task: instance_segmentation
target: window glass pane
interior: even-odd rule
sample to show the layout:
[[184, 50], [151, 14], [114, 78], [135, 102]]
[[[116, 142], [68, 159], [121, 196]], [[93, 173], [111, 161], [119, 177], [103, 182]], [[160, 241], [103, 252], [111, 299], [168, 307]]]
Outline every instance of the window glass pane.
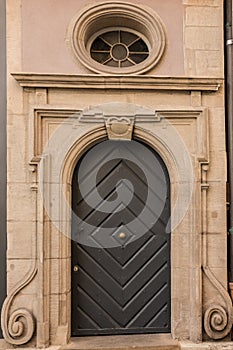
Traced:
[[146, 59], [149, 55], [148, 48], [146, 44], [137, 34], [123, 30], [113, 30], [103, 33], [96, 38], [93, 42], [91, 46], [91, 57], [96, 61], [101, 64], [106, 65], [112, 67], [116, 67], [120, 68], [129, 67], [140, 63]]
[[140, 39], [132, 45], [129, 46], [129, 50], [132, 52], [148, 52], [148, 50], [147, 46], [142, 39]]

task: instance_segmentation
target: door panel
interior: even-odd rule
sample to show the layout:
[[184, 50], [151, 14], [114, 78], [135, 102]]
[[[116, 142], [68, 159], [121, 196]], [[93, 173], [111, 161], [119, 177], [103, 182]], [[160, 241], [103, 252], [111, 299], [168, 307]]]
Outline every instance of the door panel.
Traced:
[[73, 211], [72, 218], [72, 335], [119, 334], [164, 332], [170, 332], [170, 197], [170, 190], [168, 173], [164, 164], [158, 155], [146, 146], [136, 141], [127, 142], [121, 141], [104, 141], [94, 147], [84, 155], [77, 165], [74, 173], [72, 186], [73, 194], [72, 207]]

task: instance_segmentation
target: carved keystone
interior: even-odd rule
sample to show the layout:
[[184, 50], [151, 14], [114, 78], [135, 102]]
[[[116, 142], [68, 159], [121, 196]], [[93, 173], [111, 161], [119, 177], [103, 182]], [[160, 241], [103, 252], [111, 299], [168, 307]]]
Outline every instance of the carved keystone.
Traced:
[[132, 140], [132, 136], [134, 124], [134, 118], [120, 117], [110, 117], [106, 119], [105, 118], [105, 123], [109, 141], [110, 140]]

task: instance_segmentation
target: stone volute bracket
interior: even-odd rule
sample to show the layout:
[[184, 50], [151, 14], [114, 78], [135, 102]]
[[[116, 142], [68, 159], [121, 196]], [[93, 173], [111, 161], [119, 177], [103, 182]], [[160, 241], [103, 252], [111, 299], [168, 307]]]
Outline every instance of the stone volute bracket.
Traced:
[[[31, 265], [29, 269], [23, 278], [17, 282], [15, 286], [11, 289], [3, 303], [1, 313], [1, 326], [4, 338], [7, 343], [17, 346], [23, 345], [29, 342], [32, 338], [35, 332], [36, 328], [36, 318], [31, 310], [26, 307], [20, 307], [16, 308], [14, 304], [16, 299], [20, 292], [32, 282], [36, 276], [38, 272], [37, 259], [37, 246], [36, 237], [34, 237], [35, 241], [32, 245], [34, 248], [32, 251], [32, 260]], [[35, 164], [31, 163], [31, 169], [30, 170], [32, 174], [36, 174], [37, 168]], [[37, 186], [35, 184], [30, 188], [34, 191], [37, 191]]]
[[4, 339], [10, 344], [17, 345], [21, 345], [25, 344], [30, 341], [35, 331], [35, 320], [33, 314], [28, 309], [24, 308], [20, 308], [11, 310], [14, 303], [15, 298], [21, 290], [27, 286], [34, 278], [37, 273], [37, 268], [36, 261], [35, 259], [31, 268], [22, 280], [18, 282], [8, 295], [3, 304], [1, 315], [1, 325], [3, 333]]
[[204, 266], [203, 269], [204, 274], [221, 296], [225, 303], [224, 307], [218, 304], [212, 304], [206, 307], [204, 311], [204, 327], [205, 331], [210, 338], [214, 340], [219, 340], [225, 338], [230, 332], [232, 328], [233, 318], [233, 313], [232, 302], [230, 297], [227, 291], [218, 280], [208, 266]]
[[202, 181], [201, 185], [202, 195], [202, 249], [203, 253], [202, 262], [202, 269], [204, 275], [210, 283], [215, 289], [221, 297], [225, 305], [223, 306], [217, 303], [212, 303], [206, 306], [203, 311], [203, 318], [204, 328], [206, 333], [211, 339], [215, 340], [219, 340], [225, 338], [230, 332], [232, 328], [233, 317], [233, 313], [232, 302], [230, 296], [228, 292], [220, 282], [211, 270], [208, 263], [208, 253], [207, 249], [208, 245], [208, 226], [206, 218], [207, 218], [207, 196], [209, 185], [207, 179], [207, 175], [209, 167], [209, 163], [203, 163], [201, 168], [202, 174]]

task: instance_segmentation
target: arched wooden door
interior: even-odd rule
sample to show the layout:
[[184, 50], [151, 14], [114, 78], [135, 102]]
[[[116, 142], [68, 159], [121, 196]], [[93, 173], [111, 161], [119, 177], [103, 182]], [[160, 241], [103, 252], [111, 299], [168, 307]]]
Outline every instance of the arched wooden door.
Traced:
[[142, 143], [135, 141], [105, 141], [96, 145], [84, 155], [75, 168], [72, 186], [73, 195], [72, 210], [72, 335], [122, 334], [139, 333], [161, 333], [170, 332], [170, 184], [167, 170], [159, 155]]

